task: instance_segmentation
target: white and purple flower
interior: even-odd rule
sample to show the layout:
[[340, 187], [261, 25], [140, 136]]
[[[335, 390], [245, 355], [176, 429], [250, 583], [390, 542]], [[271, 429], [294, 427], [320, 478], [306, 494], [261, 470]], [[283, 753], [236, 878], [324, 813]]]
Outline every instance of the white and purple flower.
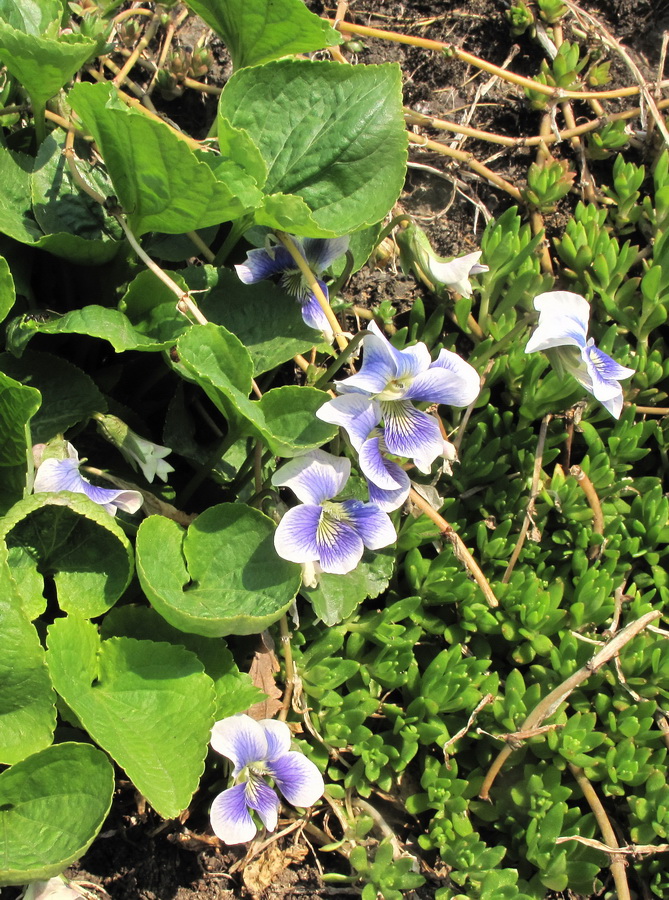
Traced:
[[[443, 453], [444, 441], [437, 419], [413, 406], [415, 401], [465, 407], [473, 403], [480, 391], [480, 378], [475, 369], [453, 352], [443, 349], [433, 363], [428, 350], [423, 342], [401, 350], [393, 347], [373, 321], [363, 341], [364, 357], [360, 372], [335, 385], [341, 395], [324, 404], [315, 414], [324, 421], [341, 426], [346, 430], [354, 447], [358, 451], [361, 471], [380, 490], [397, 490], [404, 487], [406, 474], [398, 465], [387, 460], [384, 453], [412, 459], [418, 470], [426, 474], [434, 460]], [[376, 428], [381, 422], [383, 426], [381, 434]]]
[[[323, 332], [328, 340], [332, 337], [332, 328], [318, 300], [309, 287], [291, 255], [285, 247], [279, 244], [249, 251], [245, 263], [234, 266], [241, 281], [247, 284], [253, 284], [280, 274], [280, 285], [291, 295], [300, 303], [303, 319], [308, 326]], [[291, 237], [295, 244], [316, 276], [321, 275], [333, 262], [347, 251], [349, 243], [349, 236], [332, 239]], [[324, 281], [317, 279], [326, 298], [328, 298], [328, 289]]]
[[397, 536], [389, 516], [375, 504], [351, 499], [340, 502], [332, 501], [342, 490], [350, 474], [351, 464], [348, 459], [336, 457], [322, 450], [314, 450], [290, 460], [271, 477], [273, 485], [289, 487], [302, 503], [285, 514], [277, 527], [274, 538], [276, 551], [282, 558], [299, 563], [318, 562], [323, 573], [346, 574], [356, 567], [365, 549], [376, 550], [393, 543]]
[[481, 250], [460, 257], [456, 257], [449, 260], [439, 257], [434, 254], [428, 254], [422, 262], [427, 276], [434, 282], [436, 287], [445, 287], [467, 298], [471, 297], [473, 292], [472, 286], [469, 280], [471, 276], [487, 272], [490, 268], [479, 263], [482, 254]]
[[[143, 503], [142, 494], [137, 491], [121, 489], [107, 489], [93, 485], [81, 475], [79, 458], [76, 449], [68, 442], [63, 442], [66, 458], [47, 457], [40, 462], [34, 481], [33, 488], [34, 493], [67, 491], [83, 494], [97, 504], [102, 506], [111, 516], [115, 516], [118, 509], [131, 513], [137, 512]], [[44, 451], [44, 445], [36, 445], [37, 457]]]
[[266, 829], [271, 832], [276, 830], [280, 801], [276, 791], [265, 780], [269, 776], [285, 799], [294, 806], [306, 808], [315, 803], [324, 793], [323, 778], [316, 765], [299, 752], [291, 750], [291, 734], [288, 725], [282, 721], [268, 719], [257, 721], [243, 713], [219, 721], [213, 726], [211, 740], [212, 748], [233, 762], [232, 776], [237, 783], [220, 794], [213, 801], [210, 814], [213, 833], [228, 845], [249, 842], [257, 834], [257, 827], [251, 815], [252, 811], [256, 812]]
[[587, 337], [590, 312], [590, 306], [586, 299], [579, 295], [568, 291], [553, 291], [540, 294], [534, 300], [534, 306], [539, 312], [539, 322], [525, 349], [526, 354], [542, 350], [554, 351], [554, 359], [608, 410], [612, 416], [619, 419], [623, 404], [623, 393], [619, 382], [632, 376], [635, 370], [621, 365], [594, 345], [594, 339]]
[[148, 483], [152, 482], [156, 476], [165, 483], [169, 474], [175, 469], [164, 458], [171, 453], [171, 448], [156, 444], [142, 437], [136, 433], [124, 422], [117, 417], [112, 415], [96, 413], [94, 416], [99, 432], [116, 447], [135, 470], [140, 470]]

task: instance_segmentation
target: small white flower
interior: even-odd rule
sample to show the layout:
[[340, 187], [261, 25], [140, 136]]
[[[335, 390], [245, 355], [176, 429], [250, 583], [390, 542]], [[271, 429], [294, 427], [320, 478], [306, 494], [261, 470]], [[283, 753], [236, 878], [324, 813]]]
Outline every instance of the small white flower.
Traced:
[[151, 483], [156, 477], [165, 482], [169, 473], [175, 470], [164, 458], [171, 452], [171, 448], [162, 446], [143, 438], [130, 429], [123, 421], [112, 415], [96, 414], [98, 428], [102, 435], [116, 447], [137, 472], [139, 468], [147, 482]]

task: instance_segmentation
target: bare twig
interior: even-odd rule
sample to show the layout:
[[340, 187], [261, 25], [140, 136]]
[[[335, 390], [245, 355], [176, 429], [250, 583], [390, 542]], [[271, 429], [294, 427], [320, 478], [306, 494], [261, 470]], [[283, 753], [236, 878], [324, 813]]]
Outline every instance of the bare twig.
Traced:
[[[592, 530], [594, 534], [604, 536], [604, 519], [601, 504], [595, 488], [592, 482], [580, 466], [575, 465], [570, 468], [570, 473], [577, 481], [585, 495], [593, 514]], [[588, 556], [591, 561], [596, 559], [600, 556], [603, 549], [603, 544], [595, 544], [589, 549]]]

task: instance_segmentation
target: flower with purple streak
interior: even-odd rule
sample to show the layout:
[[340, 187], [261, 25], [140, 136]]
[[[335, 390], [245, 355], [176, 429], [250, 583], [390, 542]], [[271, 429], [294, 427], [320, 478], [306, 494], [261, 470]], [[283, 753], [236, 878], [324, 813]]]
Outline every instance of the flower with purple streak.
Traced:
[[[465, 407], [474, 402], [480, 390], [480, 379], [475, 369], [453, 352], [443, 349], [434, 363], [425, 344], [421, 342], [402, 350], [394, 348], [373, 321], [363, 341], [363, 363], [360, 372], [335, 385], [341, 395], [324, 404], [315, 414], [324, 421], [341, 426], [346, 430], [359, 456], [360, 468], [366, 478], [381, 490], [397, 490], [405, 484], [396, 464], [388, 461], [385, 454], [413, 459], [418, 470], [427, 474], [433, 461], [443, 453], [444, 441], [437, 419], [414, 407], [414, 401]], [[381, 437], [376, 429], [381, 422], [383, 426]]]
[[318, 562], [323, 572], [333, 574], [346, 574], [356, 567], [362, 556], [365, 547], [375, 551], [396, 541], [396, 532], [388, 515], [374, 504], [351, 499], [339, 502], [331, 500], [341, 492], [349, 476], [351, 465], [349, 459], [336, 457], [322, 450], [315, 450], [290, 460], [271, 477], [273, 485], [289, 487], [302, 503], [285, 513], [276, 530], [274, 540], [276, 551], [282, 558], [299, 563]]
[[236, 783], [216, 797], [212, 804], [210, 816], [214, 834], [227, 844], [236, 844], [249, 841], [257, 834], [257, 827], [250, 812], [256, 812], [265, 827], [270, 833], [276, 829], [280, 801], [276, 791], [266, 781], [269, 776], [288, 803], [304, 808], [311, 806], [322, 796], [324, 789], [323, 779], [316, 765], [299, 752], [291, 750], [291, 734], [287, 723], [269, 719], [257, 721], [243, 713], [218, 721], [212, 728], [211, 747], [233, 763], [232, 776]]
[[[280, 285], [291, 295], [300, 303], [303, 319], [308, 326], [323, 332], [329, 340], [332, 335], [332, 328], [319, 302], [297, 267], [293, 258], [283, 245], [278, 244], [252, 250], [248, 252], [245, 262], [234, 267], [241, 281], [247, 284], [254, 284], [280, 274]], [[332, 239], [291, 237], [294, 243], [316, 276], [322, 274], [333, 262], [347, 251], [350, 239], [346, 237]], [[318, 282], [327, 300], [328, 289], [324, 281], [318, 278]]]
[[632, 376], [635, 370], [621, 365], [594, 345], [594, 339], [587, 337], [590, 312], [590, 306], [586, 299], [579, 295], [568, 291], [554, 291], [543, 293], [534, 298], [534, 306], [539, 312], [539, 322], [526, 347], [524, 352], [551, 351], [555, 362], [570, 374], [616, 418], [620, 418], [623, 402], [623, 393], [619, 382]]
[[[115, 516], [118, 509], [131, 513], [136, 513], [143, 503], [142, 494], [138, 491], [122, 489], [106, 489], [92, 484], [82, 476], [79, 470], [81, 464], [76, 449], [68, 442], [62, 442], [68, 457], [64, 458], [47, 457], [41, 461], [34, 480], [33, 489], [34, 493], [67, 491], [83, 494], [97, 504], [102, 506], [110, 515]], [[35, 445], [39, 448], [43, 449], [45, 445]]]

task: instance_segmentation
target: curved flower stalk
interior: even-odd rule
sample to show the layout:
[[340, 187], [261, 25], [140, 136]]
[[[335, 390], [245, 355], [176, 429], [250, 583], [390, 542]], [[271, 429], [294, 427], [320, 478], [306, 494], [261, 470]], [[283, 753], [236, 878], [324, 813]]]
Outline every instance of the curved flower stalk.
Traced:
[[255, 810], [268, 832], [276, 830], [280, 800], [275, 790], [265, 780], [270, 777], [285, 799], [297, 807], [308, 807], [314, 804], [324, 793], [323, 778], [316, 765], [299, 752], [291, 750], [291, 734], [287, 723], [268, 719], [256, 721], [244, 713], [218, 721], [212, 728], [211, 745], [214, 750], [231, 760], [234, 766], [232, 774], [236, 784], [219, 794], [213, 801], [210, 814], [213, 833], [227, 844], [237, 844], [251, 840], [258, 832], [250, 812]]
[[[322, 332], [329, 341], [332, 337], [332, 328], [318, 300], [309, 287], [287, 249], [281, 245], [273, 245], [263, 248], [255, 249], [248, 252], [245, 262], [234, 267], [241, 281], [247, 284], [254, 284], [280, 274], [280, 285], [291, 295], [300, 303], [303, 319], [307, 325]], [[316, 276], [325, 271], [333, 262], [347, 251], [349, 243], [349, 236], [334, 239], [312, 238], [290, 237]], [[322, 279], [317, 280], [326, 298], [328, 298], [328, 289]]]
[[[81, 464], [76, 449], [68, 442], [63, 442], [63, 450], [67, 455], [64, 459], [51, 456], [42, 460], [38, 467], [33, 486], [34, 493], [68, 491], [85, 495], [91, 500], [105, 509], [111, 516], [115, 516], [118, 509], [131, 513], [137, 512], [142, 505], [144, 499], [139, 491], [101, 488], [92, 484], [82, 476], [79, 470]], [[33, 449], [36, 456], [41, 456], [45, 445], [36, 445]]]
[[[480, 379], [476, 370], [456, 354], [444, 349], [433, 363], [426, 345], [419, 343], [400, 351], [390, 344], [376, 324], [372, 322], [363, 341], [364, 357], [360, 372], [336, 384], [341, 395], [324, 404], [315, 414], [324, 421], [341, 426], [346, 430], [354, 447], [358, 451], [361, 471], [378, 488], [385, 490], [399, 489], [405, 483], [396, 470], [401, 467], [389, 463], [385, 456], [386, 452], [395, 456], [411, 458], [420, 472], [429, 473], [432, 462], [444, 452], [444, 441], [437, 419], [414, 407], [414, 402], [441, 403], [459, 407], [469, 406], [480, 393]], [[383, 426], [381, 439], [376, 429], [381, 422]]]
[[98, 429], [103, 436], [113, 444], [136, 471], [140, 470], [149, 484], [157, 477], [166, 483], [168, 473], [175, 470], [164, 458], [172, 452], [171, 448], [158, 445], [138, 435], [116, 416], [103, 414], [95, 414]]
[[342, 490], [349, 477], [351, 465], [349, 459], [336, 457], [322, 450], [315, 450], [290, 460], [271, 477], [273, 485], [289, 487], [302, 502], [300, 506], [290, 509], [282, 518], [275, 532], [274, 540], [276, 551], [282, 558], [299, 563], [319, 563], [322, 572], [333, 574], [346, 574], [356, 567], [365, 549], [376, 550], [393, 543], [397, 536], [389, 516], [376, 505], [356, 500], [332, 501]]
[[623, 404], [623, 392], [619, 382], [632, 376], [635, 370], [621, 365], [594, 345], [594, 339], [587, 337], [590, 312], [590, 306], [586, 299], [579, 295], [568, 291], [553, 291], [543, 293], [534, 298], [534, 306], [539, 312], [539, 322], [525, 349], [526, 353], [549, 350], [554, 351], [554, 359], [603, 405], [612, 416], [619, 419]]

